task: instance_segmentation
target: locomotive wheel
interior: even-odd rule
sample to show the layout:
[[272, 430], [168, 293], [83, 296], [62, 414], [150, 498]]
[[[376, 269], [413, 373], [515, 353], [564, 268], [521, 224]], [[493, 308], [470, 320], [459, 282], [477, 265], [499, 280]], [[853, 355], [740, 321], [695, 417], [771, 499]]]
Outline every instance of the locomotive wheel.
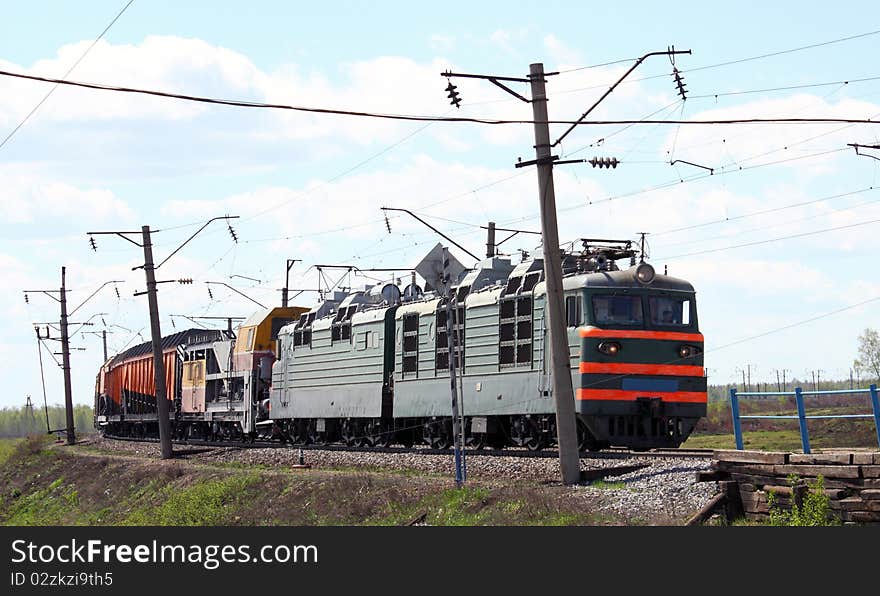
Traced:
[[361, 434], [355, 426], [350, 420], [346, 419], [342, 424], [340, 433], [342, 441], [348, 446], [363, 446], [361, 445], [356, 445], [356, 437]]
[[452, 441], [450, 437], [446, 436], [438, 436], [433, 438], [432, 437], [431, 447], [441, 450], [445, 450], [452, 447]]
[[473, 449], [478, 450], [483, 449], [486, 445], [486, 433], [475, 433], [467, 436], [466, 442], [466, 446]]
[[608, 448], [610, 446], [608, 442], [597, 440], [582, 421], [578, 420], [577, 426], [578, 450], [582, 452], [584, 451], [597, 452], [604, 448]]
[[545, 444], [544, 438], [542, 436], [530, 435], [524, 439], [523, 446], [530, 451], [535, 452], [542, 450], [544, 448]]
[[374, 422], [370, 424], [369, 444], [375, 447], [382, 447], [386, 448], [391, 446], [395, 440], [395, 433], [393, 429], [385, 428], [380, 421], [374, 421]]

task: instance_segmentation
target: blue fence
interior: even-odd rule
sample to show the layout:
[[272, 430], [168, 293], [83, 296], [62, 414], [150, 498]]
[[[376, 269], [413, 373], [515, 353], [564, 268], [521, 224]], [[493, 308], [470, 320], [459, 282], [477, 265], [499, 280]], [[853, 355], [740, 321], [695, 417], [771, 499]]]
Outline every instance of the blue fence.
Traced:
[[[730, 388], [730, 398], [732, 414], [733, 426], [737, 450], [744, 450], [741, 424], [741, 420], [748, 419], [798, 419], [803, 449], [803, 453], [807, 454], [811, 453], [807, 425], [807, 419], [834, 419], [873, 418], [877, 435], [878, 445], [880, 445], [880, 404], [878, 398], [877, 386], [873, 384], [867, 389], [819, 391], [804, 391], [799, 387], [793, 392], [737, 392], [736, 388]], [[872, 405], [873, 414], [825, 415], [817, 415], [807, 416], [805, 412], [804, 395], [824, 396], [822, 395], [861, 394], [869, 393]], [[791, 396], [795, 396], [797, 411], [797, 415], [741, 415], [739, 409], [739, 397], [748, 397]]]

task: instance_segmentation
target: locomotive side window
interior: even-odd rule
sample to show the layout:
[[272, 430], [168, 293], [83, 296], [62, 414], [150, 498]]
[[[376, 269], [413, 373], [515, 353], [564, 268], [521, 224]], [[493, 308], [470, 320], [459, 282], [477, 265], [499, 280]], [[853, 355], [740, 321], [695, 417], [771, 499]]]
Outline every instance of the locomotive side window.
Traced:
[[583, 324], [582, 301], [580, 296], [567, 296], [565, 302], [567, 327], [577, 327]]
[[402, 362], [402, 376], [405, 378], [409, 377], [414, 378], [418, 376], [418, 347], [419, 317], [418, 313], [412, 313], [403, 315], [402, 325], [403, 329]]
[[507, 368], [513, 366], [530, 366], [532, 359], [532, 341], [533, 331], [532, 310], [533, 306], [531, 295], [505, 297], [499, 303], [499, 368]]
[[[435, 371], [447, 371], [449, 367], [449, 339], [447, 335], [447, 305], [440, 303], [435, 315]], [[465, 312], [463, 306], [458, 306], [452, 311], [454, 342], [454, 366], [459, 367], [463, 366], [464, 348], [464, 328]]]
[[525, 276], [524, 280], [522, 284], [522, 291], [525, 292], [531, 291], [534, 287], [540, 280], [543, 274], [543, 271], [536, 271]]
[[691, 300], [687, 298], [683, 298], [672, 296], [650, 296], [648, 299], [650, 315], [650, 321], [653, 326], [672, 326], [681, 327], [690, 326], [691, 322]]
[[593, 311], [595, 324], [602, 325], [643, 325], [642, 301], [640, 296], [624, 295], [597, 295], [592, 298]]

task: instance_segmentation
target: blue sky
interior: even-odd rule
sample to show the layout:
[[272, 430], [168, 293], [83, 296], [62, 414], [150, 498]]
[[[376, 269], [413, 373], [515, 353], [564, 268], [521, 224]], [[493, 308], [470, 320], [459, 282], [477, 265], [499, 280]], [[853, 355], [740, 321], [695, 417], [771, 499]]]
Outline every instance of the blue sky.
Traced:
[[[219, 284], [207, 291], [206, 281], [225, 282], [263, 304], [279, 303], [286, 258], [298, 258], [290, 285], [316, 287], [315, 263], [349, 263], [362, 267], [410, 267], [438, 241], [427, 229], [405, 216], [393, 217], [388, 235], [379, 206], [412, 209], [477, 253], [483, 250], [485, 222], [538, 230], [535, 171], [512, 166], [533, 154], [531, 126], [399, 122], [239, 109], [60, 87], [0, 150], [0, 270], [4, 279], [0, 356], [7, 385], [0, 407], [42, 400], [32, 323], [58, 320], [57, 303], [36, 293], [26, 305], [20, 290], [57, 288], [65, 264], [74, 307], [107, 280], [121, 279], [119, 300], [110, 284], [84, 305], [75, 318], [108, 328], [111, 353], [148, 336], [146, 299], [132, 294], [144, 288], [138, 248], [115, 237], [97, 237], [98, 252], [89, 249], [86, 231], [156, 229], [156, 257], [162, 259], [198, 228], [190, 224], [225, 214], [238, 215], [235, 245], [223, 223], [215, 222], [160, 270], [159, 278], [193, 277], [192, 286], [162, 285], [159, 296], [163, 334], [192, 325], [178, 314], [196, 316], [249, 315], [254, 304]], [[136, 0], [72, 72], [70, 79], [225, 98], [378, 112], [528, 119], [531, 109], [484, 81], [458, 80], [462, 109], [448, 105], [441, 70], [524, 77], [533, 61], [562, 72], [548, 81], [550, 118], [576, 119], [630, 66], [627, 62], [584, 68], [675, 47], [694, 51], [675, 60], [689, 91], [685, 103], [677, 95], [667, 57], [651, 57], [590, 116], [599, 119], [718, 119], [752, 117], [876, 118], [880, 113], [880, 79], [875, 59], [880, 42], [880, 14], [875, 3], [755, 2], [711, 5], [704, 3], [451, 2], [427, 5], [398, 2], [283, 3], [177, 2]], [[880, 296], [874, 269], [878, 224], [856, 225], [880, 218], [878, 160], [856, 156], [846, 143], [880, 143], [878, 125], [839, 124], [706, 126], [579, 126], [561, 146], [568, 157], [616, 156], [623, 164], [613, 171], [565, 165], [555, 169], [561, 238], [648, 236], [654, 265], [695, 283], [711, 383], [732, 383], [749, 364], [753, 380], [775, 381], [777, 369], [800, 379], [819, 369], [823, 378], [848, 376], [861, 330], [880, 325], [877, 301], [740, 344], [735, 342]], [[7, 5], [0, 28], [0, 69], [54, 77], [63, 75], [126, 3], [122, 1], [34, 2]], [[43, 98], [50, 86], [0, 77], [0, 140]], [[72, 358], [75, 402], [90, 403], [102, 349], [96, 335], [79, 336]], [[61, 373], [44, 352], [49, 403], [63, 400]], [[860, 35], [855, 39], [728, 65], [719, 64]], [[519, 236], [502, 248], [534, 250], [534, 241]], [[712, 167], [715, 173], [679, 163], [676, 159]], [[315, 294], [303, 294], [296, 301], [311, 306]], [[375, 282], [354, 277], [352, 285]]]

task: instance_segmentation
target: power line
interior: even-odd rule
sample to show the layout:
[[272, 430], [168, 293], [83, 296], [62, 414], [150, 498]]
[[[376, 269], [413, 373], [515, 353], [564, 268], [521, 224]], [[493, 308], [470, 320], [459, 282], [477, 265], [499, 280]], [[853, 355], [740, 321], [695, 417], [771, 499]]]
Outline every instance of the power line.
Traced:
[[842, 80], [829, 82], [806, 84], [795, 85], [749, 90], [726, 92], [721, 92], [712, 94], [696, 95], [688, 96], [692, 99], [718, 98], [719, 97], [782, 91], [821, 87], [837, 85], [847, 85], [853, 83], [866, 82], [880, 80], [880, 76], [875, 76], [866, 78]]
[[250, 221], [287, 204], [296, 199], [301, 198], [321, 188], [338, 180], [400, 145], [422, 131], [429, 127], [433, 123], [429, 122], [406, 135], [402, 138], [338, 174], [324, 182], [298, 194], [291, 198], [259, 212], [254, 215], [247, 218], [242, 221]]
[[752, 336], [747, 337], [742, 339], [707, 350], [712, 352], [757, 339], [775, 333], [789, 329], [815, 321], [836, 314], [862, 306], [866, 304], [880, 300], [880, 295], [858, 303], [844, 307], [787, 325], [780, 327]]
[[[213, 98], [143, 89], [70, 81], [60, 79], [15, 73], [0, 70], [0, 76], [10, 77], [98, 90], [148, 95], [188, 101], [236, 107], [286, 110], [302, 112], [409, 121], [459, 123], [471, 123], [491, 125], [504, 125], [511, 124], [534, 125], [535, 120], [517, 120], [401, 114], [332, 109]], [[547, 124], [567, 124], [573, 126], [594, 125], [661, 124], [717, 125], [736, 124], [779, 124], [834, 123], [879, 124], [878, 122], [862, 118], [743, 118], [739, 119], [699, 120], [571, 120], [547, 120]]]
[[689, 69], [682, 72], [693, 72], [732, 65], [796, 52], [825, 46], [880, 34], [880, 30], [875, 30], [869, 32], [803, 46], [759, 55], [730, 61], [699, 67]]
[[880, 218], [846, 225], [827, 228], [786, 236], [779, 237], [724, 247], [670, 256], [671, 257], [653, 257], [656, 259], [671, 260], [686, 257], [723, 251], [765, 244], [773, 242], [810, 236], [835, 231], [853, 228], [880, 222]]
[[868, 191], [873, 190], [873, 185], [869, 187], [849, 192], [837, 194], [774, 208], [756, 211], [730, 217], [726, 217], [723, 219], [713, 220], [697, 224], [671, 229], [655, 233], [652, 233], [652, 237], [690, 230], [717, 224], [730, 222], [751, 217], [757, 216], [812, 204], [824, 201], [863, 193]]
[[[875, 30], [869, 32], [826, 41], [808, 45], [729, 61], [682, 70], [680, 72], [685, 73], [689, 73], [743, 63], [815, 48], [880, 34], [880, 30]], [[633, 79], [623, 84], [634, 83], [654, 79], [667, 77], [669, 75], [665, 73], [664, 74], [654, 75]], [[607, 86], [603, 84], [593, 86], [562, 91], [558, 91], [557, 94], [568, 93], [598, 89]]]
[[[827, 216], [832, 214], [823, 212], [814, 214], [799, 218], [775, 223], [768, 225], [756, 227], [737, 231], [738, 236], [775, 228], [786, 226], [818, 218]], [[680, 246], [689, 244], [700, 243], [720, 239], [718, 238], [700, 238], [664, 244], [661, 247], [668, 248], [674, 246]], [[850, 206], [837, 209], [833, 209], [833, 215], [868, 205], [876, 204], [879, 199], [874, 198]], [[858, 191], [851, 193], [845, 193], [848, 195], [866, 191]], [[809, 203], [816, 202], [811, 200]]]
[[[135, 0], [129, 0], [126, 4], [113, 19], [67, 71], [63, 75], [62, 79], [66, 79], [90, 51], [115, 23]], [[54, 92], [58, 87], [58, 83], [50, 89], [42, 99], [37, 104], [22, 120], [0, 143], [0, 150], [43, 104]]]
[[558, 70], [554, 72], [561, 74], [583, 70], [623, 63], [631, 62], [638, 59], [638, 57], [629, 58], [616, 60], [602, 63], [579, 67], [572, 68], [563, 70]]

